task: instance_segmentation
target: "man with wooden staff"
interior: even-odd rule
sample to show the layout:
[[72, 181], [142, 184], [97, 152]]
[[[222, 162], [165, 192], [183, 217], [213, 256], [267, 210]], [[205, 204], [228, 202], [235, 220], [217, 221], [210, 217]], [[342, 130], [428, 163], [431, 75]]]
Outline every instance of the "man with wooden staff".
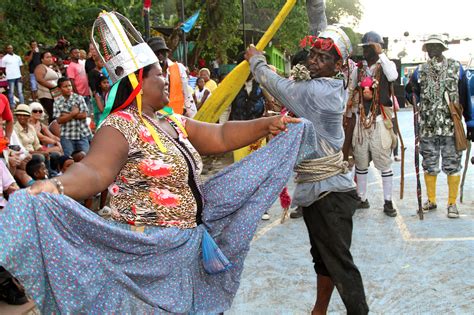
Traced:
[[376, 169], [381, 172], [383, 188], [384, 202], [383, 211], [387, 216], [394, 217], [398, 214], [392, 203], [393, 180], [392, 161], [391, 157], [393, 148], [397, 145], [397, 139], [393, 130], [392, 117], [392, 104], [390, 83], [396, 80], [398, 76], [395, 64], [383, 53], [382, 48], [383, 42], [382, 38], [378, 33], [371, 31], [363, 36], [361, 45], [363, 49], [364, 60], [358, 64], [358, 69], [354, 74], [358, 78], [352, 81], [356, 84], [352, 100], [358, 108], [358, 117], [352, 140], [353, 150], [357, 180], [357, 190], [360, 201], [358, 208], [370, 208], [367, 196], [367, 184], [369, 163], [372, 161]]
[[[462, 150], [456, 148], [455, 133], [455, 123], [449, 107], [449, 103], [460, 104], [464, 107], [464, 112], [468, 111], [466, 98], [460, 91], [463, 87], [464, 71], [460, 63], [442, 55], [448, 48], [447, 44], [441, 35], [437, 34], [429, 36], [423, 45], [422, 50], [428, 53], [429, 61], [417, 68], [413, 74], [407, 87], [407, 92], [415, 94], [420, 104], [420, 152], [423, 158], [422, 164], [428, 200], [424, 204], [422, 208], [425, 213], [437, 209], [436, 196], [436, 186], [437, 176], [440, 171], [440, 155], [441, 157], [442, 171], [447, 175], [448, 189], [448, 197], [447, 214], [448, 218], [459, 218], [459, 213], [456, 203], [460, 182]], [[464, 129], [461, 136], [465, 137]]]
[[309, 80], [294, 81], [281, 77], [271, 70], [262, 53], [252, 46], [247, 50], [246, 57], [256, 80], [273, 96], [287, 108], [299, 117], [304, 117], [313, 123], [315, 130], [313, 136], [317, 145], [308, 150], [304, 160], [295, 167], [297, 184], [293, 198], [294, 205], [303, 206], [303, 216], [307, 227], [311, 245], [311, 252], [317, 277], [317, 299], [311, 314], [325, 314], [335, 285], [349, 314], [367, 314], [368, 310], [361, 275], [353, 260], [350, 250], [352, 235], [352, 216], [358, 201], [354, 183], [347, 164], [343, 159], [342, 147], [344, 140], [344, 134], [342, 126], [343, 115], [348, 95], [342, 72], [343, 63], [348, 57], [352, 49], [349, 38], [339, 27], [329, 26], [314, 40], [308, 60]]

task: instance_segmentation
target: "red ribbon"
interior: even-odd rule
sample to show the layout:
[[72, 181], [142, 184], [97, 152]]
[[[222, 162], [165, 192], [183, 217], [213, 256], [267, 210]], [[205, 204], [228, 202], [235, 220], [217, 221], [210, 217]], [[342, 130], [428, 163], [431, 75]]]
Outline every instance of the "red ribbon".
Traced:
[[125, 108], [130, 105], [130, 104], [136, 97], [141, 90], [142, 86], [142, 80], [143, 72], [143, 68], [139, 70], [139, 82], [137, 86], [132, 92], [125, 102], [113, 111], [114, 112], [119, 111]]

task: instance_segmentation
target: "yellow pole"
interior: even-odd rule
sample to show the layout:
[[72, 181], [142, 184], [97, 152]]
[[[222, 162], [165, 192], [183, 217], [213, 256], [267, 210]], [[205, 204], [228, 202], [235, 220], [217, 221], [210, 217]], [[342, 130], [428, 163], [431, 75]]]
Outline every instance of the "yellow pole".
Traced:
[[[227, 75], [210, 97], [199, 110], [194, 119], [205, 122], [215, 123], [224, 110], [230, 105], [244, 84], [250, 73], [249, 63], [247, 61], [243, 61]], [[268, 29], [257, 44], [256, 47], [259, 50], [263, 50], [274, 36], [283, 23], [287, 16], [291, 11], [297, 0], [288, 0]]]

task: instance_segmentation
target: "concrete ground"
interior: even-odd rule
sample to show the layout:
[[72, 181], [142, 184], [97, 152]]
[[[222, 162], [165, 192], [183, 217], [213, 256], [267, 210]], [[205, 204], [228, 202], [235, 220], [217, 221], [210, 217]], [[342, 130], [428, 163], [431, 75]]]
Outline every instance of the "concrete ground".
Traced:
[[[352, 252], [363, 278], [370, 311], [374, 314], [474, 314], [474, 185], [474, 166], [470, 166], [465, 186], [464, 204], [458, 204], [461, 216], [458, 220], [446, 218], [447, 187], [446, 176], [441, 174], [438, 179], [438, 210], [425, 215], [425, 219], [421, 222], [416, 215], [417, 201], [413, 157], [414, 142], [411, 111], [401, 111], [398, 116], [406, 147], [405, 184], [404, 198], [399, 200], [400, 163], [394, 163], [394, 202], [398, 209], [398, 216], [394, 218], [387, 217], [382, 213], [383, 199], [381, 179], [377, 171], [371, 167], [369, 175], [369, 200], [372, 208], [357, 211], [354, 217]], [[252, 244], [241, 280], [241, 285], [232, 307], [226, 314], [309, 314], [315, 300], [315, 275], [309, 252], [309, 241], [303, 219], [289, 219], [283, 224], [279, 224], [282, 211], [278, 202], [270, 210], [271, 220], [262, 222]], [[211, 175], [230, 162], [230, 155], [207, 159], [206, 177]], [[345, 314], [345, 308], [336, 291], [329, 307], [329, 314]], [[7, 307], [0, 303], [0, 315], [26, 314], [29, 310], [19, 307]], [[294, 188], [294, 183], [289, 182], [290, 193]], [[423, 175], [421, 176], [423, 193], [424, 189]]]
[[[398, 210], [398, 217], [392, 218], [383, 215], [383, 195], [381, 178], [377, 170], [372, 167], [369, 174], [369, 193], [370, 209], [357, 210], [354, 219], [352, 253], [363, 277], [370, 312], [374, 314], [474, 314], [474, 189], [474, 166], [469, 168], [464, 190], [464, 204], [458, 204], [461, 216], [458, 220], [446, 218], [447, 183], [445, 174], [438, 177], [438, 210], [425, 215], [425, 220], [419, 221], [417, 214], [416, 183], [414, 169], [414, 142], [411, 111], [403, 111], [398, 115], [406, 149], [405, 172], [405, 191], [403, 200], [399, 200], [400, 163], [394, 163], [394, 200]], [[278, 203], [271, 208], [271, 220], [262, 223], [253, 241], [245, 266], [239, 291], [228, 314], [309, 314], [315, 301], [316, 279], [311, 259], [309, 242], [305, 225], [302, 219], [288, 219], [284, 224], [280, 224], [282, 210]], [[345, 314], [345, 307], [336, 291], [329, 307], [329, 314]], [[425, 193], [424, 183], [421, 175], [423, 193]], [[290, 182], [290, 192], [295, 188]]]

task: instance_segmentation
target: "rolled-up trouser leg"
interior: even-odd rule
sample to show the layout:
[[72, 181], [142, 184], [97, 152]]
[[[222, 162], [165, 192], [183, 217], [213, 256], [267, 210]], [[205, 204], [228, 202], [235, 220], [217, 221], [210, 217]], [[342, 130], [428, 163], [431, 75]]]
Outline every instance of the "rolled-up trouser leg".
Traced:
[[316, 273], [323, 275], [330, 276], [336, 287], [346, 307], [348, 314], [367, 314], [368, 310], [361, 276], [357, 267], [354, 263], [350, 251], [350, 247], [352, 236], [352, 214], [356, 207], [357, 203], [357, 195], [355, 190], [347, 192], [334, 192], [308, 206], [303, 208], [303, 215], [308, 231], [312, 246], [311, 252], [315, 266]]

